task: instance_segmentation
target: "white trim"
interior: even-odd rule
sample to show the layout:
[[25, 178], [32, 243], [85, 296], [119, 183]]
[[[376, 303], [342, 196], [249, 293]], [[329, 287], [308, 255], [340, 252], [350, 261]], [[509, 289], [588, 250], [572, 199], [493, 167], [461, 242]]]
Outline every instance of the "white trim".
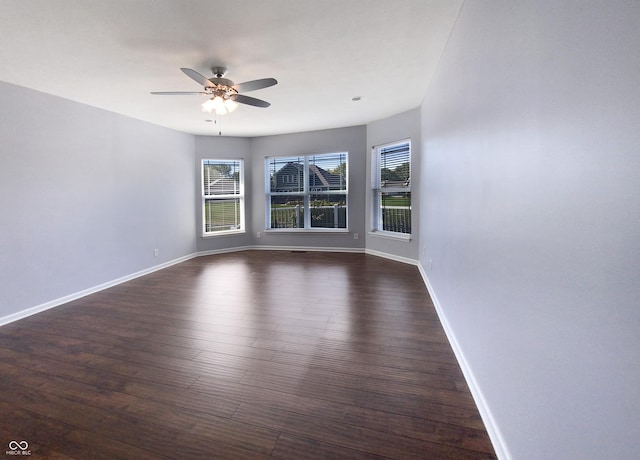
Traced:
[[512, 459], [504, 439], [480, 388], [459, 344], [454, 333], [449, 324], [422, 264], [418, 263], [417, 265], [435, 308], [440, 321], [462, 371], [485, 426], [498, 458], [502, 460], [508, 460]]
[[411, 234], [378, 230], [372, 230], [368, 232], [368, 235], [381, 238], [404, 242], [410, 242], [412, 239]]
[[236, 252], [240, 252], [252, 249], [252, 246], [242, 246], [238, 247], [226, 248], [205, 251], [201, 251], [195, 254], [196, 257], [206, 256], [220, 254]]
[[317, 227], [313, 228], [275, 228], [265, 229], [264, 232], [266, 234], [289, 234], [296, 233], [301, 234], [310, 233], [314, 234], [323, 233], [327, 234], [346, 233], [350, 232], [348, 228], [332, 228]]
[[189, 255], [127, 275], [62, 297], [35, 306], [0, 318], [0, 326], [16, 321], [41, 312], [84, 297], [134, 279], [168, 267], [191, 259], [199, 255], [194, 253]]
[[[200, 176], [201, 198], [202, 203], [201, 210], [201, 232], [202, 238], [207, 238], [211, 236], [217, 236], [241, 233], [245, 233], [245, 226], [246, 214], [245, 209], [244, 158], [229, 159], [201, 158], [200, 163]], [[217, 163], [238, 163], [239, 167], [238, 175], [239, 175], [238, 193], [219, 195], [205, 195], [204, 176], [205, 162]], [[240, 228], [235, 230], [229, 230], [206, 232], [206, 204], [208, 200], [212, 201], [231, 200], [229, 199], [238, 200], [240, 214], [239, 218]]]
[[[413, 157], [412, 141], [410, 137], [405, 139], [372, 146], [371, 149], [372, 156], [371, 167], [371, 198], [370, 202], [371, 210], [371, 225], [373, 229], [370, 233], [383, 231], [382, 202], [382, 195], [385, 193], [399, 192], [408, 193], [411, 197], [412, 184], [411, 184]], [[409, 180], [406, 187], [388, 187], [384, 186], [381, 176], [382, 172], [382, 150], [402, 145], [407, 143], [409, 152]], [[410, 214], [410, 222], [414, 222], [414, 216]], [[411, 199], [409, 208], [411, 210]]]
[[246, 230], [243, 229], [239, 230], [229, 230], [214, 232], [205, 233], [201, 234], [201, 238], [205, 238], [203, 239], [210, 238], [221, 237], [225, 236], [236, 235], [246, 234]]
[[376, 145], [372, 145], [373, 150], [374, 149], [379, 149], [386, 148], [397, 145], [405, 143], [409, 143], [410, 149], [411, 147], [411, 141], [412, 141], [411, 137], [407, 137], [409, 138], [399, 139], [401, 140], [392, 141], [381, 144]]
[[365, 251], [366, 254], [372, 255], [404, 263], [411, 265], [418, 266], [418, 261], [414, 259], [408, 258], [387, 253], [374, 250], [367, 248]]
[[[265, 157], [265, 230], [283, 230], [278, 228], [271, 228], [272, 203], [271, 198], [275, 196], [288, 197], [286, 196], [303, 197], [303, 225], [298, 229], [309, 231], [313, 231], [311, 220], [311, 204], [310, 200], [313, 195], [345, 195], [346, 225], [348, 221], [349, 183], [348, 177], [349, 167], [349, 151], [340, 151], [339, 152], [296, 155], [272, 156]], [[321, 158], [331, 158], [336, 156], [340, 158], [344, 157], [346, 168], [346, 182], [341, 190], [311, 190], [309, 185], [310, 175], [310, 161], [315, 166], [316, 157]], [[298, 190], [284, 191], [277, 192], [271, 190], [271, 173], [276, 174], [286, 166], [286, 163], [281, 166], [277, 171], [275, 170], [276, 162], [279, 162], [295, 163], [302, 166], [302, 176], [303, 186], [301, 191], [298, 184]], [[272, 159], [274, 168], [272, 172], [271, 168]], [[300, 178], [299, 171], [296, 176]]]
[[284, 246], [255, 245], [251, 246], [246, 246], [198, 252], [195, 256], [205, 256], [212, 255], [235, 252], [249, 251], [253, 250], [258, 251], [294, 251], [317, 252], [330, 252], [353, 253], [363, 253], [365, 252], [364, 248], [327, 247], [291, 246]]
[[323, 247], [291, 246], [252, 246], [247, 249], [254, 250], [260, 250], [267, 251], [265, 250], [282, 251], [295, 251], [318, 252], [330, 252], [353, 253], [362, 253], [366, 252], [364, 248], [356, 248], [334, 247]]

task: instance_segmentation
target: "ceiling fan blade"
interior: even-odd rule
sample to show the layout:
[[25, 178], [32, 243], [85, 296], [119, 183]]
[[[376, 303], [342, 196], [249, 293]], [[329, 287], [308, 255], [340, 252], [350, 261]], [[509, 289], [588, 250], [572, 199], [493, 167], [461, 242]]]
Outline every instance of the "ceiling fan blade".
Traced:
[[245, 92], [252, 91], [272, 86], [277, 84], [277, 80], [273, 78], [265, 78], [263, 79], [253, 80], [237, 84], [231, 87], [240, 92]]
[[156, 95], [205, 95], [208, 93], [202, 92], [152, 92], [149, 94]]
[[205, 87], [212, 87], [215, 85], [212, 83], [205, 77], [196, 71], [188, 68], [181, 68], [181, 71], [198, 83]]
[[239, 103], [265, 108], [271, 105], [269, 102], [259, 99], [239, 94], [236, 95], [232, 96], [231, 95], [231, 99]]

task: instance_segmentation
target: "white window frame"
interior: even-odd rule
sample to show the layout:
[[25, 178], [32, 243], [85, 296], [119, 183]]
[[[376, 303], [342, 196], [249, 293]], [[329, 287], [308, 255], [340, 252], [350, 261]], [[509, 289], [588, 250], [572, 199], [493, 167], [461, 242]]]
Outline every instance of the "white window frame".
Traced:
[[[201, 181], [200, 179], [202, 202], [202, 236], [207, 237], [243, 233], [245, 232], [245, 201], [244, 178], [244, 160], [236, 158], [228, 159], [211, 158], [201, 159]], [[228, 164], [233, 166], [237, 165], [239, 174], [238, 187], [233, 193], [225, 194], [207, 194], [205, 184], [206, 179], [205, 174], [205, 166], [212, 163]], [[236, 228], [220, 230], [207, 230], [206, 205], [207, 201], [223, 201], [225, 200], [238, 200], [239, 206], [239, 210], [236, 219], [239, 222]]]
[[[335, 233], [348, 232], [349, 189], [349, 153], [345, 151], [336, 152], [286, 156], [275, 156], [265, 157], [265, 231], [272, 232], [280, 232], [284, 233], [301, 232], [317, 233], [324, 232]], [[344, 155], [346, 167], [345, 172], [346, 184], [342, 190], [319, 190], [309, 187], [309, 169], [310, 160], [334, 155]], [[345, 195], [345, 227], [312, 227], [311, 216], [311, 195]], [[292, 228], [271, 228], [271, 196], [288, 196], [303, 197], [304, 217], [303, 226]], [[270, 162], [274, 160], [283, 161], [289, 159], [294, 159], [298, 161], [302, 160], [303, 168], [303, 185], [302, 189], [289, 192], [271, 192], [271, 185]], [[296, 174], [291, 175], [286, 175], [287, 179], [291, 178], [291, 184], [297, 183]]]
[[[413, 230], [412, 220], [413, 220], [411, 192], [411, 160], [412, 152], [411, 139], [405, 139], [372, 147], [372, 168], [371, 177], [372, 181], [371, 226], [371, 234], [408, 240], [411, 238], [411, 233], [384, 229], [382, 198], [384, 194], [393, 193], [408, 193], [409, 197], [409, 225]], [[395, 184], [390, 186], [382, 182], [382, 156], [384, 151], [394, 147], [402, 146], [408, 144], [409, 156], [409, 179], [406, 185], [398, 186]]]

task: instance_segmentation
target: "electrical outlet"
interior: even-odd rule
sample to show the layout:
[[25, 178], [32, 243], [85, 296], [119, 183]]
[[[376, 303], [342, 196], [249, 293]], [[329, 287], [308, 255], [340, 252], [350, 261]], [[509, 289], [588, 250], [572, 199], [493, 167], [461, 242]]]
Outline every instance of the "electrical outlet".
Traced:
[[356, 240], [360, 239], [359, 238], [359, 234], [358, 233], [354, 233], [353, 235], [353, 239]]
[[428, 267], [430, 271], [432, 268], [432, 263], [433, 265], [432, 261], [433, 263], [432, 259], [429, 259], [428, 263]]
[[261, 238], [261, 232], [257, 232], [257, 237], [258, 239]]
[[156, 258], [159, 254], [159, 249], [155, 248], [157, 249], [154, 249], [154, 255]]

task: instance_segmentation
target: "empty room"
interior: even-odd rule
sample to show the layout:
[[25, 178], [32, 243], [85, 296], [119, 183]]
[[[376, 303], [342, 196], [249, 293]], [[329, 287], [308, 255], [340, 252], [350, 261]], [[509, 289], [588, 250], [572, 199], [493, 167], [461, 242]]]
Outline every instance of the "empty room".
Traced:
[[596, 1], [484, 0], [58, 0], [0, 0], [0, 454], [10, 458], [105, 459], [269, 459], [631, 459], [640, 453], [640, 37], [640, 4], [635, 0]]

